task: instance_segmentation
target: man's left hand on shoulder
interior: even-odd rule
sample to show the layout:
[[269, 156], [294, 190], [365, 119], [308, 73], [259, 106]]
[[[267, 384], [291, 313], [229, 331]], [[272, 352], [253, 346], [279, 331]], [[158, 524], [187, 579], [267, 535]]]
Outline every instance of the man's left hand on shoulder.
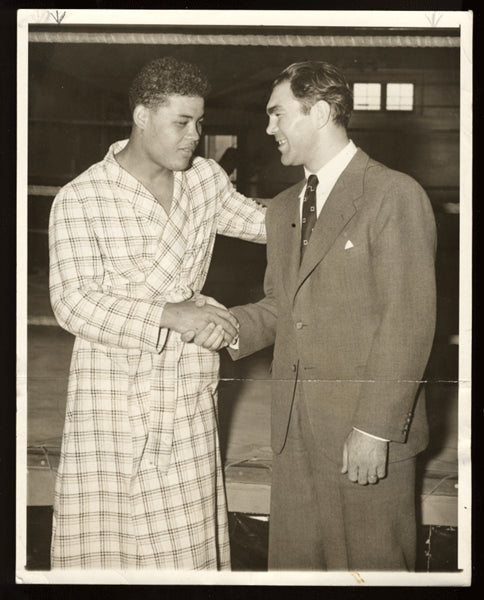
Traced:
[[343, 451], [343, 462], [342, 473], [347, 473], [348, 477], [351, 481], [362, 485], [379, 483], [377, 482], [386, 476], [386, 469], [388, 454], [388, 441], [379, 439], [355, 429], [353, 429], [345, 441]]

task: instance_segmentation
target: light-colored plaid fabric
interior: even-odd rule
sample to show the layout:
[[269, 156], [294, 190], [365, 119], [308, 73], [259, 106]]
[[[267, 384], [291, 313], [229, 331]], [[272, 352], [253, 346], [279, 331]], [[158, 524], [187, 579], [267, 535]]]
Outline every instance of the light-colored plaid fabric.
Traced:
[[125, 145], [124, 141], [113, 144], [104, 160], [89, 169], [61, 190], [52, 205], [49, 230], [51, 303], [60, 325], [76, 336], [71, 365], [61, 457], [56, 484], [51, 562], [53, 568], [132, 568], [225, 569], [230, 567], [226, 506], [218, 444], [216, 407], [219, 364], [218, 354], [181, 341], [178, 333], [158, 327], [165, 302], [182, 301], [200, 292], [206, 278], [216, 233], [265, 243], [264, 209], [235, 191], [224, 171], [213, 161], [196, 157], [190, 170], [174, 173], [174, 196], [169, 216], [151, 194], [119, 165], [113, 156]]

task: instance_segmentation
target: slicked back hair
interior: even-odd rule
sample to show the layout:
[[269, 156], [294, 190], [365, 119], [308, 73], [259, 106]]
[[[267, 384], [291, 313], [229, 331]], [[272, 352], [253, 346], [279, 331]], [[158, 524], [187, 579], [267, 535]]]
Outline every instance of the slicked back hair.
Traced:
[[331, 107], [331, 112], [333, 120], [346, 129], [348, 125], [353, 107], [353, 96], [344, 76], [338, 68], [323, 61], [306, 61], [292, 64], [282, 71], [278, 77], [273, 81], [272, 89], [284, 81], [289, 81], [291, 90], [293, 94], [301, 104], [303, 113], [307, 114], [315, 103], [320, 100], [325, 100]]
[[205, 75], [196, 65], [170, 57], [164, 57], [153, 60], [145, 65], [133, 80], [129, 92], [129, 101], [131, 112], [136, 106], [141, 104], [148, 108], [154, 109], [166, 102], [168, 96], [175, 95], [206, 98], [210, 91], [210, 85]]

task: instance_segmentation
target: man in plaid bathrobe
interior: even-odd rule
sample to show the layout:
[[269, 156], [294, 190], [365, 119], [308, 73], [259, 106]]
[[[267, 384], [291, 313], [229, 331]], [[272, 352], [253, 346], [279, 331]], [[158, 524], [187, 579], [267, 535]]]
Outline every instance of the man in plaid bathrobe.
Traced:
[[[235, 192], [225, 172], [212, 160], [192, 156], [199, 140], [208, 84], [195, 66], [172, 59], [159, 59], [148, 64], [135, 79], [129, 93], [134, 125], [129, 140], [113, 143], [105, 157], [64, 187], [52, 205], [49, 231], [51, 304], [59, 324], [76, 336], [71, 363], [61, 457], [56, 484], [51, 560], [52, 568], [105, 568], [226, 569], [230, 567], [226, 506], [216, 424], [216, 411], [219, 358], [215, 350], [229, 343], [236, 334], [237, 322], [224, 307], [211, 299], [197, 303], [209, 266], [216, 233], [265, 243], [265, 208]], [[181, 341], [182, 333], [208, 331], [201, 346]]]

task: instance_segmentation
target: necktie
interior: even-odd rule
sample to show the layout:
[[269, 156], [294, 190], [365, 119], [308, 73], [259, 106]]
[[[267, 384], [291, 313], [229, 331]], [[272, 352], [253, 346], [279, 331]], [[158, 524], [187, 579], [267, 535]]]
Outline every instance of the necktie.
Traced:
[[303, 201], [302, 213], [301, 236], [301, 245], [300, 260], [302, 261], [303, 256], [306, 249], [313, 229], [316, 223], [317, 218], [316, 205], [316, 188], [318, 184], [318, 179], [316, 175], [310, 175], [308, 181]]

